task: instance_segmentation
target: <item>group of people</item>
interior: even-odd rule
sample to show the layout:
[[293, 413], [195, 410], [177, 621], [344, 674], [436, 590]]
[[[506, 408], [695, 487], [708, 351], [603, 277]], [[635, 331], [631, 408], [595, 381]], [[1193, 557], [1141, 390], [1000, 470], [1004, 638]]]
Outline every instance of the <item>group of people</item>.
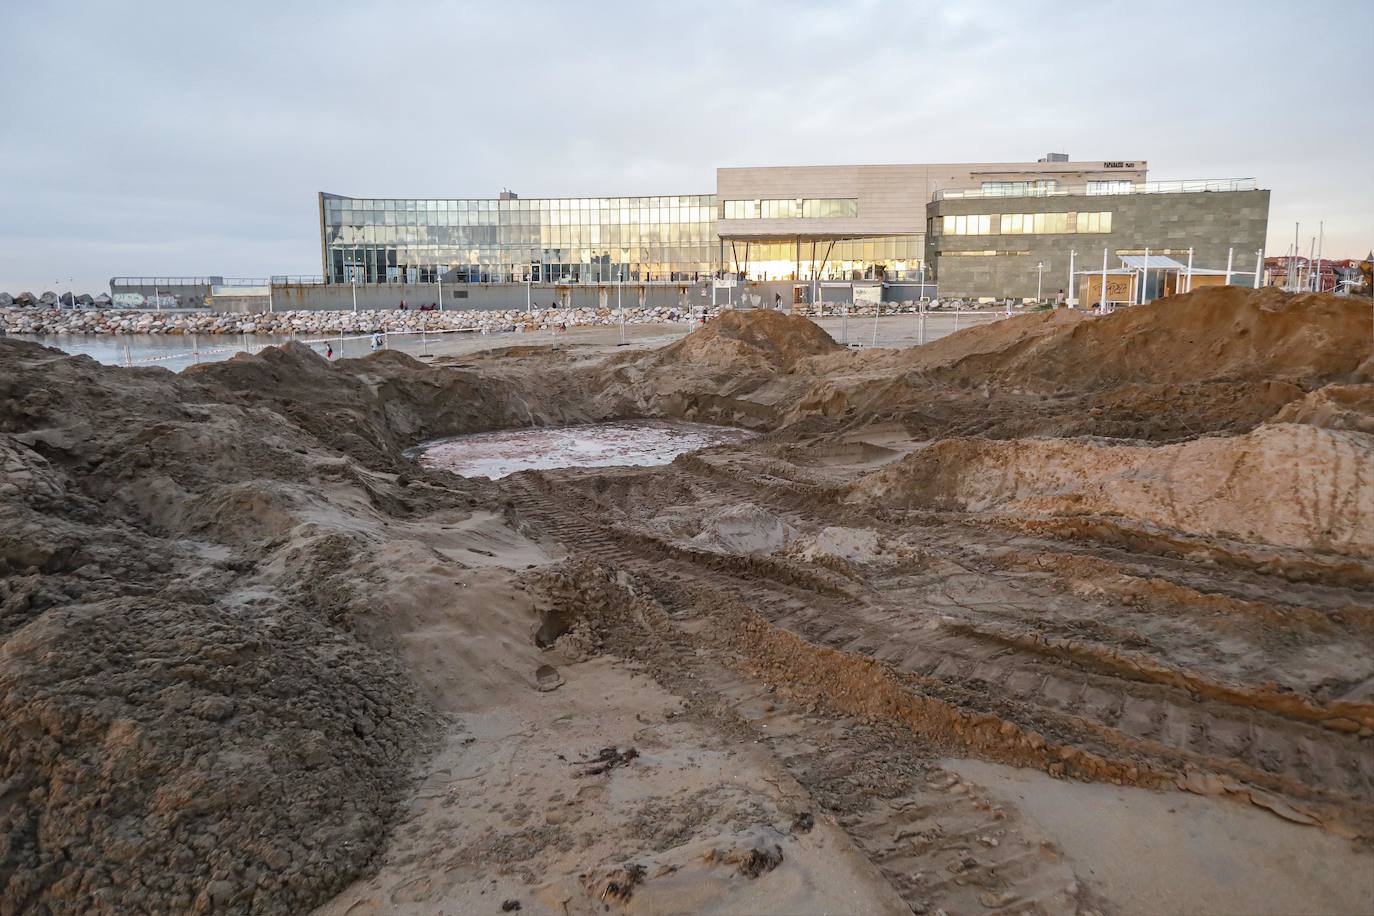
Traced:
[[[370, 340], [370, 349], [374, 352], [384, 348], [386, 344], [385, 338], [383, 334], [375, 331]], [[334, 351], [332, 345], [332, 341], [325, 340], [323, 349], [326, 359], [333, 359], [334, 355]]]

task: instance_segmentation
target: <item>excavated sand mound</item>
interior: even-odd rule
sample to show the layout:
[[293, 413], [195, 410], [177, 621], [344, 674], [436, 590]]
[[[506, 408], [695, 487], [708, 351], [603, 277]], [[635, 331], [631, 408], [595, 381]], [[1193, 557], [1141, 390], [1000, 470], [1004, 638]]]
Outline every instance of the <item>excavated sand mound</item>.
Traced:
[[1289, 403], [1272, 420], [1277, 423], [1301, 423], [1331, 429], [1349, 429], [1374, 434], [1374, 384], [1359, 384], [1355, 385], [1328, 385], [1310, 393], [1301, 400]]
[[716, 320], [656, 354], [652, 361], [658, 364], [687, 363], [726, 365], [738, 363], [763, 364], [779, 369], [792, 369], [801, 359], [844, 350], [825, 331], [808, 319], [770, 310], [726, 311]]
[[24, 342], [0, 340], [0, 913], [305, 912], [339, 889], [375, 856], [433, 718], [393, 654], [359, 635], [372, 627], [375, 547], [388, 518], [405, 519], [420, 507], [470, 504], [459, 481], [428, 489], [422, 472], [401, 461], [396, 443], [433, 425], [442, 433], [501, 421], [501, 389], [477, 399], [463, 373], [438, 371], [396, 355], [335, 365], [296, 345], [177, 375], [161, 369], [121, 370]]
[[891, 505], [1034, 516], [1097, 515], [1122, 517], [1189, 533], [1374, 558], [1374, 435], [1288, 423], [1262, 427], [1244, 436], [1200, 439], [1168, 446], [1117, 445], [1105, 440], [1024, 439], [997, 441], [965, 438], [941, 440], [855, 483], [850, 500], [871, 500]]
[[1328, 379], [1356, 371], [1369, 352], [1371, 322], [1370, 309], [1356, 300], [1325, 294], [1291, 294], [1218, 286], [1097, 317], [1063, 310], [1013, 318], [961, 332], [904, 354], [902, 365], [942, 379], [975, 384], [990, 383], [1086, 389], [1133, 382], [1178, 383], [1216, 379]]

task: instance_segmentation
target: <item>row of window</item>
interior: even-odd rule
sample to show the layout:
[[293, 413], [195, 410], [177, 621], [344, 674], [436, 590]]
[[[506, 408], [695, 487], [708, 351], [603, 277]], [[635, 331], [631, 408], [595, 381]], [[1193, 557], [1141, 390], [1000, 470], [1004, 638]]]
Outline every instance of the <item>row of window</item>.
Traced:
[[969, 251], [939, 251], [939, 258], [952, 257], [984, 257], [1007, 256], [1028, 256], [1030, 252], [1026, 250], [973, 250]]
[[[827, 258], [832, 261], [861, 261], [872, 262], [921, 260], [924, 256], [924, 235], [910, 235], [828, 242], [816, 242], [814, 249], [814, 259], [818, 262]], [[742, 266], [746, 259], [751, 263], [760, 261], [809, 264], [813, 258], [812, 242], [750, 242], [736, 241], [725, 241], [724, 256], [727, 263], [738, 260]]]
[[[986, 181], [981, 183], [982, 196], [1041, 196], [1052, 195], [1059, 190], [1059, 181], [1055, 179], [1040, 179], [1036, 180]], [[1093, 195], [1131, 194], [1134, 189], [1133, 182], [1128, 179], [1109, 179], [1086, 181], [1086, 194]]]
[[1043, 194], [1057, 190], [1059, 183], [1057, 179], [1041, 179], [1037, 180], [983, 181], [981, 185], [983, 196], [1025, 196], [1037, 194]]
[[695, 195], [609, 198], [499, 199], [361, 199], [325, 195], [324, 204], [326, 211], [341, 210], [392, 211], [401, 212], [438, 212], [447, 211], [468, 212], [579, 211], [658, 207], [704, 207], [714, 211], [716, 203], [715, 195]]
[[399, 226], [478, 226], [619, 225], [669, 223], [675, 224], [692, 223], [710, 225], [714, 219], [714, 210], [708, 207], [684, 206], [581, 210], [477, 211], [444, 210], [438, 211], [375, 211], [352, 209], [330, 210], [325, 215], [325, 224], [332, 226], [392, 225]]
[[586, 242], [509, 244], [489, 242], [466, 244], [435, 244], [433, 240], [398, 244], [352, 243], [337, 237], [328, 238], [327, 271], [331, 282], [349, 282], [353, 276], [363, 283], [394, 277], [398, 271], [443, 269], [457, 271], [456, 278], [470, 282], [523, 282], [533, 268], [535, 278], [602, 282], [652, 280], [683, 280], [707, 276], [719, 269], [744, 271], [753, 279], [810, 279], [814, 270], [824, 279], [849, 279], [857, 276], [902, 279], [917, 276], [923, 263], [924, 235], [909, 235], [819, 243], [814, 247], [793, 242], [723, 243], [713, 237], [708, 243], [636, 240], [620, 244]]
[[1087, 181], [1086, 194], [1091, 195], [1133, 194], [1133, 182], [1129, 180], [1114, 179], [1114, 180]]
[[857, 216], [858, 208], [857, 199], [847, 198], [829, 198], [819, 199], [798, 198], [784, 199], [724, 200], [721, 211], [724, 219], [838, 218], [851, 218]]
[[999, 214], [944, 215], [942, 227], [944, 235], [1039, 234], [1090, 233], [1110, 233], [1112, 229], [1112, 212], [1079, 212], [1071, 213]]
[[356, 226], [326, 227], [324, 237], [326, 244], [341, 243], [347, 245], [366, 243], [401, 245], [408, 244], [433, 244], [466, 247], [476, 245], [516, 245], [521, 247], [583, 244], [600, 245], [624, 245], [666, 243], [716, 243], [717, 237], [709, 227], [698, 224], [661, 224], [629, 227], [622, 226], [494, 227], [432, 227]]

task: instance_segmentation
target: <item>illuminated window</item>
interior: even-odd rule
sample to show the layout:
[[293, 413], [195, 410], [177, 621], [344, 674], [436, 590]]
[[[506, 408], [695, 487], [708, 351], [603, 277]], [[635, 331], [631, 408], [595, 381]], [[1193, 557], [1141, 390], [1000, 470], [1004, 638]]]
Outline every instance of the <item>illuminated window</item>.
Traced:
[[993, 220], [995, 215], [983, 214], [977, 215], [944, 216], [943, 221], [943, 230], [945, 235], [987, 235], [993, 233]]
[[1048, 194], [1058, 189], [1058, 179], [1042, 179], [1040, 180], [993, 181], [982, 181], [981, 186], [983, 196], [1032, 196]]
[[1108, 180], [1088, 181], [1086, 185], [1086, 194], [1091, 195], [1104, 195], [1129, 194], [1133, 192], [1133, 186], [1130, 180], [1115, 180]]
[[1076, 230], [1081, 233], [1110, 233], [1112, 229], [1112, 212], [1079, 212], [1077, 216]]
[[852, 218], [857, 216], [857, 199], [790, 199], [734, 200], [723, 201], [721, 211], [723, 219], [759, 219], [822, 218]]

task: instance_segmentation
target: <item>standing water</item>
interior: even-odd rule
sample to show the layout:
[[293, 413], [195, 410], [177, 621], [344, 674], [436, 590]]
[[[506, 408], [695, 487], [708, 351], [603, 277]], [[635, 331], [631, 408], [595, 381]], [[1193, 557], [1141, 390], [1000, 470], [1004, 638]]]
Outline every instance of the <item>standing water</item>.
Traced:
[[469, 477], [483, 476], [496, 479], [521, 471], [576, 467], [651, 466], [669, 464], [677, 455], [707, 447], [746, 441], [756, 434], [731, 427], [674, 421], [628, 421], [624, 422], [545, 428], [527, 428], [460, 436], [422, 444], [406, 453], [426, 467], [445, 470]]

